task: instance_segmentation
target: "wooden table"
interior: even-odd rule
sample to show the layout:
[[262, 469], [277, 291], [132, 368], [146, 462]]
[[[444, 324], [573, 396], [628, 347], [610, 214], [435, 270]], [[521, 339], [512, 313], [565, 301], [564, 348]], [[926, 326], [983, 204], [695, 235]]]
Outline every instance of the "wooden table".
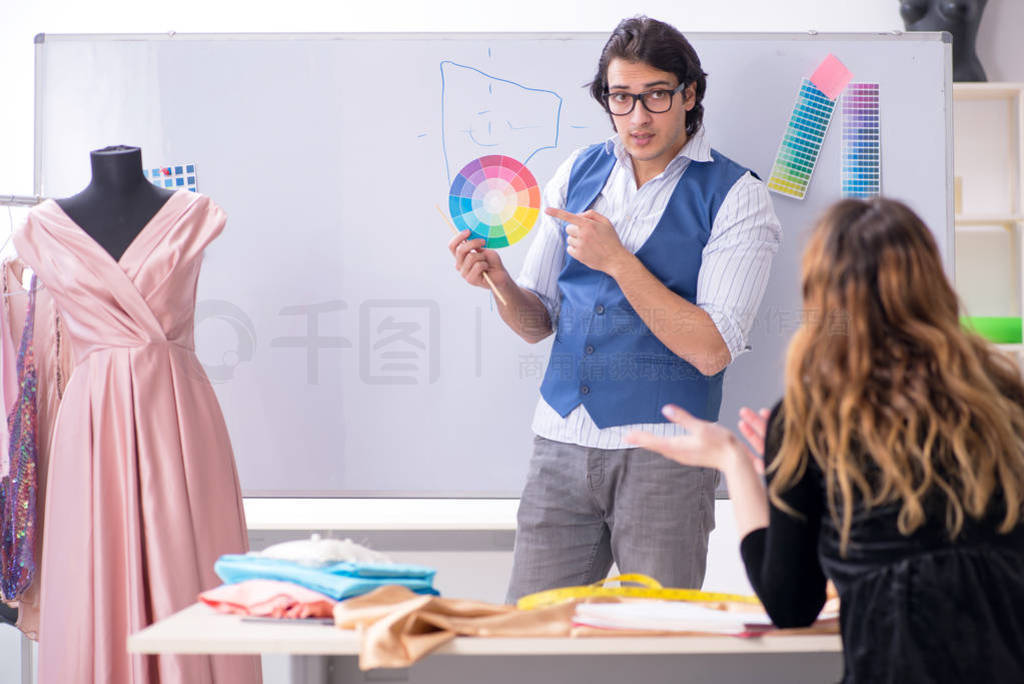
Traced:
[[538, 684], [548, 681], [623, 682], [623, 671], [634, 674], [633, 682], [652, 682], [673, 672], [672, 681], [732, 681], [735, 674], [738, 682], [755, 674], [758, 682], [771, 682], [771, 662], [780, 667], [778, 682], [838, 680], [841, 669], [841, 644], [837, 635], [770, 635], [758, 638], [741, 638], [718, 636], [542, 638], [457, 638], [408, 670], [359, 673], [356, 664], [360, 641], [356, 633], [321, 624], [286, 624], [244, 621], [239, 617], [217, 613], [204, 605], [196, 604], [129, 637], [128, 650], [135, 653], [248, 654], [289, 654], [293, 682], [322, 683], [348, 681], [485, 681], [494, 684], [504, 681]]

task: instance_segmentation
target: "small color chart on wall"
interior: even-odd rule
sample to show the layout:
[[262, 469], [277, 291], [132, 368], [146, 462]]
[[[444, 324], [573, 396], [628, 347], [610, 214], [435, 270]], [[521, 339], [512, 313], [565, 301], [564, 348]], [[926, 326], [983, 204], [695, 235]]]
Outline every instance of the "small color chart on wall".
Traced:
[[800, 89], [768, 181], [768, 188], [774, 192], [798, 199], [804, 198], [835, 108], [836, 100], [850, 81], [851, 74], [839, 60], [830, 53], [809, 79], [803, 79]]
[[177, 164], [143, 170], [148, 180], [159, 187], [171, 189], [186, 189], [193, 192], [198, 192], [196, 168], [195, 164]]
[[515, 243], [527, 235], [537, 220], [541, 203], [541, 194], [534, 176], [523, 164], [511, 157], [500, 155], [488, 155], [474, 160], [462, 168], [453, 181], [449, 193], [449, 209], [452, 220], [460, 231], [468, 229], [473, 233], [469, 239], [485, 238], [487, 248], [505, 247]]
[[880, 136], [879, 113], [879, 83], [851, 83], [842, 97], [842, 155], [841, 180], [843, 197], [865, 198], [880, 195]]

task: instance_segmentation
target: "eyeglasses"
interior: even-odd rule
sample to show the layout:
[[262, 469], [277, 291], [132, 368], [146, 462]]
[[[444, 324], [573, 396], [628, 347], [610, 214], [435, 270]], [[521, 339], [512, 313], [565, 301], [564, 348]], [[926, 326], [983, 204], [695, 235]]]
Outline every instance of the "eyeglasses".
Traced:
[[656, 89], [636, 94], [625, 92], [605, 92], [603, 98], [606, 108], [611, 115], [622, 116], [630, 114], [635, 108], [637, 101], [642, 102], [645, 109], [651, 113], [663, 113], [669, 111], [675, 94], [681, 92], [686, 87], [687, 83], [682, 83], [674, 89]]

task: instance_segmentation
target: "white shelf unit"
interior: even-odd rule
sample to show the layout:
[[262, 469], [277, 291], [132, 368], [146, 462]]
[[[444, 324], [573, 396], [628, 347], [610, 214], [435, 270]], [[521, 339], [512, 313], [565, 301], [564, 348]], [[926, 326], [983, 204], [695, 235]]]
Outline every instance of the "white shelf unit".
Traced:
[[[953, 89], [954, 111], [954, 145], [956, 268], [956, 287], [969, 315], [988, 316], [1021, 316], [1024, 312], [1024, 167], [1024, 83], [955, 83]], [[1024, 362], [1024, 344], [1005, 344], [998, 346]]]

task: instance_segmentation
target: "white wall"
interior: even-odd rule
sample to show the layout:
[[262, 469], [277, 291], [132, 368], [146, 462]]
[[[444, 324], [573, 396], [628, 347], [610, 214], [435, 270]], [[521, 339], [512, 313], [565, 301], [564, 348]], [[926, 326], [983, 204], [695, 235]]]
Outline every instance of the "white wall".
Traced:
[[1024, 30], [1024, 3], [1020, 0], [990, 0], [986, 8], [978, 38], [978, 53], [984, 67], [989, 81], [1016, 82], [1024, 82], [1024, 43], [1021, 39], [1021, 35]]

